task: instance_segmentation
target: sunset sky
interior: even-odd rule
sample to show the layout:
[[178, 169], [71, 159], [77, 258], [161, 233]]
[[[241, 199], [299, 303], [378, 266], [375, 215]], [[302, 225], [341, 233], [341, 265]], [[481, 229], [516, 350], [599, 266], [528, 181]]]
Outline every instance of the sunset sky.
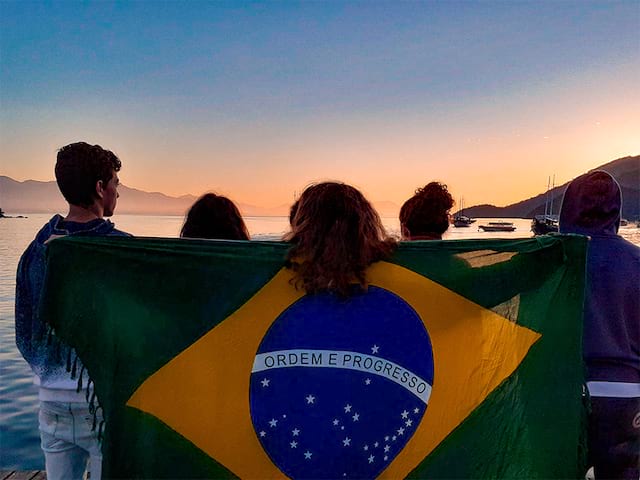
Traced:
[[417, 187], [435, 179], [447, 183], [456, 199], [464, 195], [466, 205], [485, 203], [503, 205], [544, 192], [549, 174], [560, 184], [589, 169], [619, 157], [640, 154], [640, 1], [464, 2], [204, 2], [22, 2], [0, 1], [0, 174], [17, 179], [52, 180], [56, 148], [80, 139], [112, 149], [124, 162], [120, 180], [130, 187], [176, 195], [213, 190], [245, 203], [269, 207], [288, 203], [308, 182], [335, 178], [358, 186], [371, 200], [389, 200], [399, 204]]

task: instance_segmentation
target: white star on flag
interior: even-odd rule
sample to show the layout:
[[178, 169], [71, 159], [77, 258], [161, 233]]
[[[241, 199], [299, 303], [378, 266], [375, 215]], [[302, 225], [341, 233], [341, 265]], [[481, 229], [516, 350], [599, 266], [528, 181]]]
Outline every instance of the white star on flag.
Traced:
[[385, 454], [386, 453], [390, 450], [390, 446], [389, 445], [385, 445], [384, 450]]
[[379, 347], [377, 345], [373, 345], [372, 349], [371, 347], [372, 353], [373, 354], [377, 354], [379, 350]]
[[401, 414], [402, 419], [406, 419], [408, 417], [409, 413], [407, 410], [404, 410]]
[[365, 383], [366, 385], [370, 385], [371, 383], [371, 379], [367, 378], [365, 381]]
[[349, 404], [347, 404], [344, 408], [345, 413], [350, 413], [351, 411], [352, 406]]
[[295, 441], [294, 441], [290, 442], [291, 449], [292, 448], [297, 448], [298, 443]]
[[296, 428], [293, 430], [292, 431], [292, 435], [294, 436], [298, 436], [300, 432], [300, 430]]
[[346, 446], [350, 446], [351, 440], [349, 437], [346, 437], [343, 441], [343, 445]]
[[274, 419], [272, 419], [269, 423], [270, 426], [272, 427], [276, 427], [278, 420]]
[[338, 419], [334, 419], [332, 423], [333, 423], [334, 426], [337, 426], [339, 424], [339, 420]]
[[262, 437], [266, 436], [266, 432], [263, 430], [261, 431], [260, 432], [260, 436]]
[[388, 456], [385, 455], [384, 457], [384, 461], [387, 461], [388, 460]]
[[312, 455], [312, 453], [307, 450], [304, 454], [305, 458], [306, 459], [310, 459]]
[[373, 463], [375, 457], [372, 455], [371, 454], [368, 458], [368, 462], [371, 463]]
[[377, 442], [374, 443], [374, 448], [377, 448], [379, 445], [379, 443]]
[[414, 408], [414, 413], [417, 414], [419, 413], [419, 408]]
[[308, 404], [313, 404], [315, 400], [315, 396], [314, 396], [310, 394], [306, 397], [307, 403]]
[[403, 435], [405, 429], [402, 427], [397, 430], [398, 435]]
[[412, 420], [410, 419], [408, 419], [405, 423], [406, 426], [408, 427], [412, 426]]
[[368, 451], [369, 448], [368, 445], [366, 445], [363, 447], [364, 451]]
[[261, 383], [263, 387], [268, 387], [270, 382], [270, 380], [266, 378], [264, 378], [261, 382]]
[[354, 422], [358, 421], [359, 419], [359, 415], [360, 414], [356, 413], [352, 416]]

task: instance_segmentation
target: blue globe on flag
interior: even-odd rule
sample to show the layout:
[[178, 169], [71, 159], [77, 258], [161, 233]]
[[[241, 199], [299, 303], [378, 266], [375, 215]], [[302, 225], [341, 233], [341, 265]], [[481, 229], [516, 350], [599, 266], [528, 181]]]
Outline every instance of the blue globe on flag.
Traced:
[[330, 293], [307, 295], [293, 304], [276, 319], [263, 339], [255, 358], [250, 384], [250, 405], [252, 422], [257, 436], [267, 454], [283, 473], [292, 478], [375, 478], [386, 468], [404, 447], [416, 430], [425, 412], [433, 384], [434, 372], [433, 353], [429, 336], [419, 316], [407, 302], [392, 292], [371, 285], [366, 292], [356, 290], [346, 299]]

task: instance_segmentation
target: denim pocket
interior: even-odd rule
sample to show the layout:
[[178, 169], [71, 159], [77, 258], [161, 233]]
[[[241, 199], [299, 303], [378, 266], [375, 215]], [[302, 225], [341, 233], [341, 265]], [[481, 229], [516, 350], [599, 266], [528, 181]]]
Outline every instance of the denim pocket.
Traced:
[[59, 418], [58, 414], [54, 412], [47, 409], [41, 405], [39, 412], [39, 429], [40, 431], [54, 436], [58, 428]]

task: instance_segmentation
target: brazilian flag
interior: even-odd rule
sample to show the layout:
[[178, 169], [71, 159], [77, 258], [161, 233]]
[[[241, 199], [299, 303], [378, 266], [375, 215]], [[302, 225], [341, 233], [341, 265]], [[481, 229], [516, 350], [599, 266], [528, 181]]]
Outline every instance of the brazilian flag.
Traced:
[[75, 348], [93, 383], [105, 420], [103, 436], [103, 475], [108, 478], [479, 478], [577, 478], [583, 473], [584, 417], [581, 330], [586, 237], [555, 236], [516, 240], [403, 242], [389, 260], [376, 263], [367, 270], [368, 290], [357, 288], [346, 298], [327, 293], [308, 295], [292, 286], [291, 272], [285, 267], [286, 243], [122, 238], [61, 238], [48, 244], [47, 282], [40, 312], [59, 338]]

